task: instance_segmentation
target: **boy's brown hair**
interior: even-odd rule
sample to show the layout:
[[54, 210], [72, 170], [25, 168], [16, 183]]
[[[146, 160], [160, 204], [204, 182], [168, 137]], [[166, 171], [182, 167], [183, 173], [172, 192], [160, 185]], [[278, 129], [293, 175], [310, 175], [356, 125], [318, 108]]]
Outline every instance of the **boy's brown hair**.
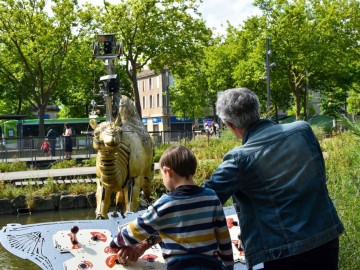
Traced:
[[164, 166], [171, 168], [174, 172], [183, 177], [186, 177], [187, 179], [195, 174], [197, 166], [197, 161], [195, 155], [190, 150], [183, 146], [172, 146], [165, 151], [161, 157], [159, 163], [161, 168]]

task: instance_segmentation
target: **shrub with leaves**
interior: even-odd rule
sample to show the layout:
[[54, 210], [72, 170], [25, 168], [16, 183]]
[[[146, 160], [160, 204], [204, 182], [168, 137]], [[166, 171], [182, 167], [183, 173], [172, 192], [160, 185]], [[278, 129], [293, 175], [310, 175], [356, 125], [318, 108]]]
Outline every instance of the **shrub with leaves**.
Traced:
[[333, 200], [336, 208], [343, 223], [346, 231], [340, 238], [340, 269], [360, 269], [360, 183], [360, 140], [354, 135], [349, 132], [345, 132], [340, 135], [327, 140], [322, 143], [323, 148], [328, 152], [328, 157], [325, 161], [326, 165], [328, 179], [327, 184], [330, 196]]
[[20, 161], [16, 161], [12, 162], [1, 162], [0, 165], [0, 171], [3, 172], [11, 172], [22, 171], [26, 171], [27, 169], [27, 167], [26, 162]]
[[51, 166], [51, 169], [55, 169], [70, 168], [77, 167], [79, 166], [76, 159], [71, 159], [69, 160], [62, 160], [58, 162], [57, 162]]

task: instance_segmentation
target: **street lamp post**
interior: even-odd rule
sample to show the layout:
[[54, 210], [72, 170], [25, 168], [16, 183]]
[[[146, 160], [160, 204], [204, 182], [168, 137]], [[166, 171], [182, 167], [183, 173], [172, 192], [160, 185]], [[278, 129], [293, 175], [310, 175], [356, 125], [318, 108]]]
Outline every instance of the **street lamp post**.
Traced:
[[270, 41], [268, 36], [266, 39], [266, 72], [267, 90], [267, 112], [269, 111], [270, 107], [270, 96], [271, 98], [270, 91], [270, 56], [271, 52], [270, 47]]
[[267, 90], [267, 112], [269, 112], [271, 103], [271, 99], [270, 82], [270, 69], [276, 66], [276, 63], [274, 62], [270, 64], [270, 56], [272, 52], [270, 49], [270, 39], [268, 36], [266, 39], [266, 72]]

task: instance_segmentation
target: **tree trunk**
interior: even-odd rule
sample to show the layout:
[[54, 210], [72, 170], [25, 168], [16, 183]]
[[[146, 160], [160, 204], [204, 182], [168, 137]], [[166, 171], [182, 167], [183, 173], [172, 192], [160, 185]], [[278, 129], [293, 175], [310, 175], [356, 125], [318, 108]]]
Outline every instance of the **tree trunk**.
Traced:
[[309, 115], [308, 108], [308, 100], [307, 89], [305, 89], [304, 102], [303, 101], [304, 117], [305, 121], [307, 121], [309, 117], [307, 116]]
[[[133, 68], [130, 71], [130, 76], [129, 76], [131, 79], [133, 88], [133, 92], [135, 101], [135, 105], [139, 115], [142, 120], [142, 118], [141, 105], [140, 100], [138, 88], [137, 79], [137, 73], [135, 68]], [[134, 65], [132, 66], [134, 67]]]
[[216, 115], [216, 103], [214, 103], [212, 104], [213, 112], [214, 122], [216, 120], [217, 122]]
[[296, 120], [300, 120], [301, 116], [301, 99], [299, 89], [294, 89], [295, 102], [296, 106]]
[[38, 107], [39, 126], [39, 132], [38, 136], [45, 136], [44, 122], [45, 110], [46, 106], [41, 105], [39, 106]]

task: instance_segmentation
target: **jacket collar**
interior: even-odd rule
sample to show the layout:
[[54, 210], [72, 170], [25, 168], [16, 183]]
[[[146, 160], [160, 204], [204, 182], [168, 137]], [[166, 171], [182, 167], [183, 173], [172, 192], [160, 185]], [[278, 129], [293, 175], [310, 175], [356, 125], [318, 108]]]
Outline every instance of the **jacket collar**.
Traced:
[[242, 140], [242, 144], [244, 145], [248, 140], [251, 136], [259, 132], [260, 132], [266, 128], [273, 125], [276, 125], [276, 123], [270, 120], [266, 119], [261, 119], [248, 126], [250, 127], [246, 130]]

